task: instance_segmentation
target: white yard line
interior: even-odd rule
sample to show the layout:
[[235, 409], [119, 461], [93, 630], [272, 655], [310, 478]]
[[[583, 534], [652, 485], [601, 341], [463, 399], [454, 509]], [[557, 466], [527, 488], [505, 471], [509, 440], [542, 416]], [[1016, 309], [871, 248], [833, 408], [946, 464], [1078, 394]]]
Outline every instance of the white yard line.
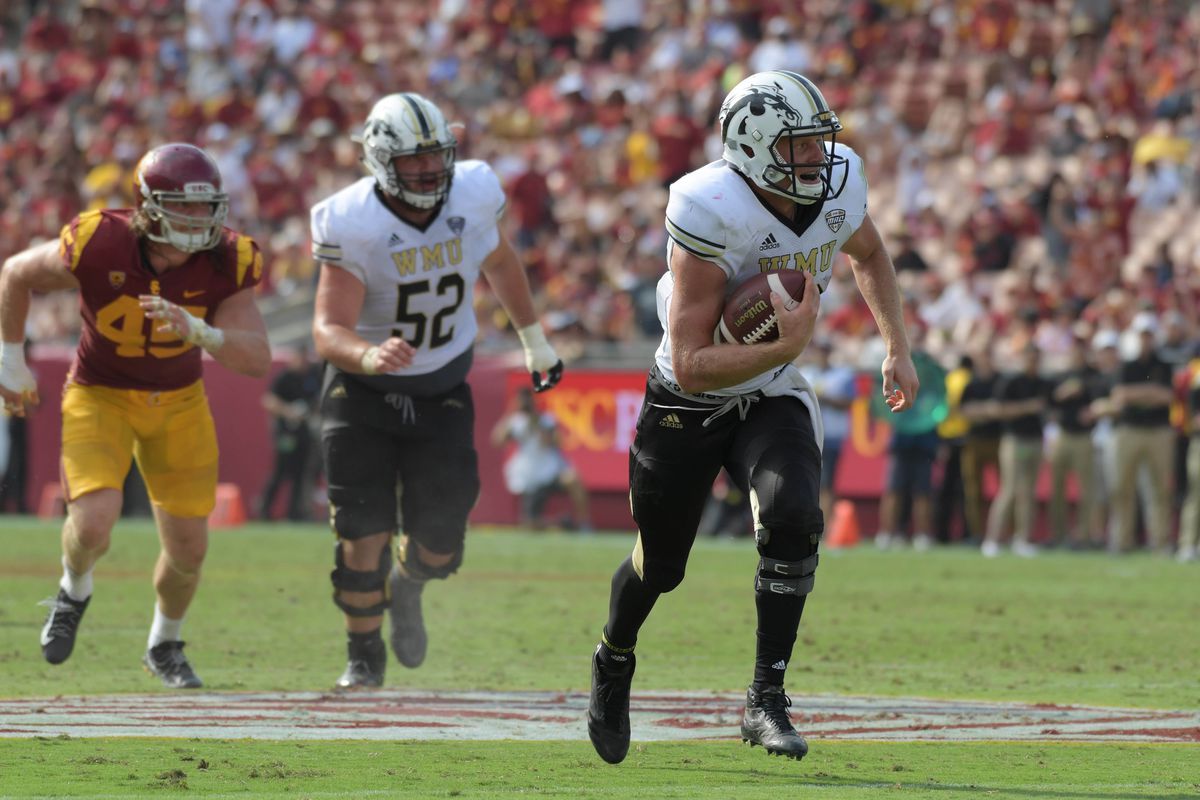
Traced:
[[[391, 690], [342, 694], [304, 693], [172, 693], [0, 700], [0, 737], [67, 736], [82, 738], [108, 736], [214, 738], [412, 740], [585, 740], [587, 695], [544, 692], [440, 692]], [[810, 738], [903, 741], [1115, 741], [1200, 742], [1200, 711], [1170, 711], [921, 699], [794, 695], [792, 710], [797, 729]], [[687, 692], [635, 693], [630, 713], [634, 741], [717, 739], [737, 737], [744, 699], [742, 695]]]

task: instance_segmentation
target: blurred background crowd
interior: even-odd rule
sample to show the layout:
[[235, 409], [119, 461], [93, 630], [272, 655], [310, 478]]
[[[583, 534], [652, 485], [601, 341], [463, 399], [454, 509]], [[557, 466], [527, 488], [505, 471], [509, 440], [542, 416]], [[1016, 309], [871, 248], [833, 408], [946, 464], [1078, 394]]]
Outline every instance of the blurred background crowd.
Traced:
[[[216, 155], [232, 197], [231, 225], [256, 236], [268, 256], [265, 303], [304, 307], [312, 293], [307, 211], [314, 202], [364, 174], [351, 138], [377, 97], [399, 90], [421, 91], [462, 124], [460, 156], [489, 160], [509, 191], [508, 232], [527, 262], [544, 320], [563, 351], [581, 357], [598, 343], [638, 351], [659, 336], [653, 287], [664, 268], [666, 186], [690, 169], [721, 156], [715, 118], [725, 92], [749, 72], [786, 67], [814, 78], [845, 125], [843, 139], [866, 159], [872, 210], [898, 264], [913, 343], [948, 371], [983, 360], [1002, 373], [1022, 371], [1032, 346], [1043, 376], [1073, 370], [1115, 341], [1118, 358], [1136, 358], [1152, 321], [1153, 347], [1170, 366], [1177, 401], [1170, 420], [1181, 443], [1190, 435], [1185, 388], [1199, 330], [1200, 226], [1193, 223], [1200, 186], [1200, 4], [1179, 0], [442, 0], [380, 3], [364, 0], [9, 0], [0, 13], [0, 255], [50, 236], [80, 209], [129, 204], [131, 170], [145, 149], [167, 140], [192, 140]], [[822, 326], [835, 364], [877, 365], [875, 328], [843, 262], [822, 301]], [[72, 341], [79, 324], [74, 298], [39, 298], [29, 333], [36, 342]], [[483, 348], [507, 341], [506, 320], [485, 287], [478, 302]], [[1182, 444], [1174, 488], [1180, 498], [1187, 489]]]

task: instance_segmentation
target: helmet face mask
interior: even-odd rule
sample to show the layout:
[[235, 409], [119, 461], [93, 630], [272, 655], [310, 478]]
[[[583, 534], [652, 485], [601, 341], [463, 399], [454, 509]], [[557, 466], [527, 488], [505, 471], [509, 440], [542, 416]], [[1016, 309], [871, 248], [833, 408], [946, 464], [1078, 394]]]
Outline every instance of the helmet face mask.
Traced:
[[143, 157], [136, 168], [134, 181], [138, 209], [150, 223], [145, 234], [149, 240], [167, 245], [186, 253], [195, 253], [214, 247], [221, 241], [224, 223], [228, 213], [228, 196], [223, 190], [219, 169], [209, 155], [199, 148], [189, 144], [168, 144], [153, 149]]
[[[848, 176], [848, 162], [844, 156], [835, 154], [836, 135], [843, 127], [813, 83], [795, 72], [772, 71], [752, 75], [733, 88], [723, 102], [719, 117], [724, 147], [723, 158], [743, 175], [764, 190], [802, 204], [810, 204], [837, 197], [843, 189]], [[819, 149], [804, 146], [806, 142], [817, 142]]]
[[[431, 101], [415, 93], [400, 93], [386, 96], [376, 103], [368, 117], [361, 136], [356, 138], [363, 146], [365, 164], [374, 177], [381, 191], [409, 206], [424, 210], [434, 208], [447, 197], [453, 179], [457, 143], [442, 112]], [[430, 158], [429, 154], [437, 154], [439, 158]]]

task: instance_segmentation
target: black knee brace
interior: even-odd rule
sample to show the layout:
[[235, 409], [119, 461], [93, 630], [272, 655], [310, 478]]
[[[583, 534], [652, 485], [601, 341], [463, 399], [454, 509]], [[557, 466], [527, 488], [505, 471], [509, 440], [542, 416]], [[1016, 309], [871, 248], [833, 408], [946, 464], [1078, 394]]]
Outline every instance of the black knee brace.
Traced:
[[[330, 577], [334, 587], [333, 602], [348, 615], [356, 617], [369, 617], [381, 615], [387, 607], [386, 589], [387, 579], [391, 570], [392, 558], [390, 546], [383, 546], [378, 567], [372, 571], [360, 571], [351, 569], [346, 566], [342, 553], [342, 541], [340, 538], [335, 545], [335, 569], [331, 572]], [[365, 607], [351, 605], [339, 596], [342, 590], [362, 593], [376, 591], [384, 592], [384, 597], [376, 604]]]
[[463, 550], [459, 549], [455, 551], [450, 561], [440, 566], [431, 566], [420, 560], [417, 554], [417, 547], [409, 546], [413, 541], [408, 537], [403, 537], [398, 547], [397, 557], [404, 574], [412, 580], [422, 582], [434, 579], [445, 579], [457, 571], [463, 561]]
[[755, 531], [760, 560], [755, 582], [755, 591], [763, 593], [806, 595], [813, 590], [819, 557], [817, 551], [823, 528], [823, 518], [819, 508], [801, 513], [799, 524], [773, 527], [760, 526]]

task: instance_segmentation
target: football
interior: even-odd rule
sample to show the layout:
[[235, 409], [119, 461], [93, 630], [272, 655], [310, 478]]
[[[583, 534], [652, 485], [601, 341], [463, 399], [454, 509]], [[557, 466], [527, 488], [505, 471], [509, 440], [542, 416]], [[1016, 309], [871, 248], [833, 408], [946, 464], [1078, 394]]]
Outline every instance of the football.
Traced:
[[756, 274], [735, 286], [727, 297], [719, 324], [714, 334], [714, 343], [754, 344], [778, 339], [779, 331], [770, 296], [773, 291], [794, 305], [802, 298], [807, 276], [805, 272], [794, 270], [785, 270]]

